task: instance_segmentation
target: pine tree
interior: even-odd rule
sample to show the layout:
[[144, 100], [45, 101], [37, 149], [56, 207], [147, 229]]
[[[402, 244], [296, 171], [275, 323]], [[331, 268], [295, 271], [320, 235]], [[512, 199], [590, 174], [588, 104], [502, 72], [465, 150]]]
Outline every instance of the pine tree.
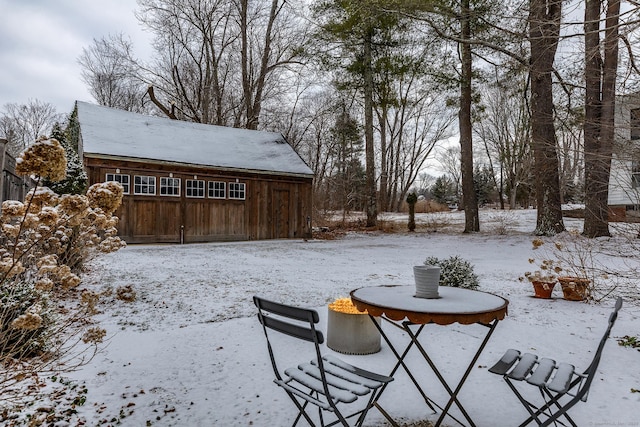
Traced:
[[56, 123], [53, 127], [51, 137], [58, 140], [65, 150], [67, 159], [67, 165], [66, 178], [58, 182], [52, 182], [45, 179], [42, 183], [58, 194], [84, 194], [87, 188], [88, 179], [78, 155], [77, 148], [78, 146], [79, 124], [77, 120], [77, 107], [68, 117], [66, 129], [63, 130], [60, 124]]

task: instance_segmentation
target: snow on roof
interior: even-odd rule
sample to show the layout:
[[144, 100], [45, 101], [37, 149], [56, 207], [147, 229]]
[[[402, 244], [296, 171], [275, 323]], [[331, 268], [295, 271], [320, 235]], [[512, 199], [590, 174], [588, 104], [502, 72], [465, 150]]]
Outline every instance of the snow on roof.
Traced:
[[81, 154], [88, 157], [120, 157], [129, 159], [154, 160], [193, 165], [301, 175], [313, 175], [312, 171], [287, 142], [280, 133], [235, 128], [202, 124], [144, 115], [83, 102], [77, 101], [78, 114], [81, 136]]

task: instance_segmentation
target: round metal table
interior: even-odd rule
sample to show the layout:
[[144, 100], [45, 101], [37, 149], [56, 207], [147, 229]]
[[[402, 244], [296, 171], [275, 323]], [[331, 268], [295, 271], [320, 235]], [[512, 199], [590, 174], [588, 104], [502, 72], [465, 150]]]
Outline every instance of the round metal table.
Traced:
[[[463, 423], [448, 412], [454, 402], [471, 427], [475, 425], [457, 397], [459, 392], [500, 320], [507, 315], [508, 300], [494, 294], [453, 287], [439, 287], [439, 298], [429, 299], [415, 297], [415, 286], [390, 285], [392, 286], [381, 286], [363, 287], [350, 292], [351, 300], [358, 310], [367, 311], [372, 321], [375, 315], [405, 331], [411, 339], [401, 354], [394, 346], [380, 325], [376, 324], [382, 336], [396, 357], [397, 362], [390, 375], [394, 375], [398, 368], [402, 366], [430, 408], [435, 411], [434, 405], [442, 411], [434, 426], [439, 427], [447, 414], [460, 424]], [[449, 325], [454, 323], [466, 325], [477, 324], [487, 327], [488, 331], [455, 388], [449, 385], [418, 338], [427, 324]], [[412, 347], [416, 347], [448, 393], [450, 397], [446, 405], [442, 407], [428, 397], [404, 360]], [[379, 405], [377, 401], [382, 393], [383, 389], [374, 403], [394, 426], [398, 425]], [[419, 325], [415, 333], [410, 327]]]

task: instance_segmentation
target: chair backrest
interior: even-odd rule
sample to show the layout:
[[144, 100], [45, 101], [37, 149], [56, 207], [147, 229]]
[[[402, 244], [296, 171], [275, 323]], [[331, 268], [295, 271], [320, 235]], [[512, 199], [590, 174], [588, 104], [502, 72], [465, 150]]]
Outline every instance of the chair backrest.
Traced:
[[258, 309], [258, 318], [263, 327], [269, 354], [273, 370], [277, 380], [282, 380], [282, 376], [269, 337], [268, 329], [296, 338], [314, 343], [316, 358], [318, 362], [324, 384], [325, 392], [328, 393], [325, 377], [324, 368], [320, 350], [320, 346], [324, 341], [324, 337], [321, 331], [315, 329], [315, 325], [319, 322], [319, 316], [317, 311], [288, 305], [271, 301], [255, 296], [253, 296], [254, 303]]
[[592, 361], [584, 373], [586, 377], [585, 382], [577, 394], [582, 400], [586, 400], [586, 394], [588, 391], [591, 383], [599, 365], [603, 349], [610, 335], [610, 333], [617, 319], [618, 313], [622, 306], [623, 301], [622, 297], [618, 297], [614, 307], [614, 311], [609, 315], [608, 326], [602, 338]]
[[[610, 334], [612, 328], [617, 318], [618, 313], [622, 305], [623, 300], [619, 297], [616, 302], [614, 310], [609, 317], [608, 326], [599, 344], [598, 348], [590, 365], [584, 372], [585, 378], [583, 383], [572, 399], [565, 403], [559, 410], [546, 420], [539, 426], [544, 427], [549, 426], [557, 420], [576, 404], [580, 401], [586, 401], [589, 389], [598, 367], [604, 346]], [[582, 379], [578, 377], [572, 384], [577, 384]]]
[[[301, 308], [287, 305], [263, 299], [257, 296], [253, 296], [254, 303], [259, 310], [258, 317], [262, 326], [303, 340], [314, 342], [320, 344], [324, 342], [324, 338], [322, 332], [315, 329], [314, 325], [319, 322], [319, 317], [317, 311], [310, 309]], [[306, 322], [304, 324], [289, 322], [282, 318], [293, 319], [300, 322]], [[270, 313], [281, 317], [280, 318], [264, 315]]]

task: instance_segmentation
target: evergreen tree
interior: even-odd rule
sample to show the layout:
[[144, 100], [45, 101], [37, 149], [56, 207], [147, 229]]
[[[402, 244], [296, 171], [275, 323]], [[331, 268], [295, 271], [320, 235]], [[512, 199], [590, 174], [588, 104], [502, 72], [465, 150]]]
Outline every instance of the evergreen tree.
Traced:
[[434, 200], [439, 203], [444, 204], [448, 204], [455, 201], [457, 202], [457, 197], [454, 184], [451, 179], [444, 175], [437, 178], [434, 184], [431, 188], [431, 193]]
[[336, 208], [342, 209], [345, 213], [353, 209], [361, 210], [365, 207], [366, 195], [365, 185], [366, 181], [365, 171], [360, 159], [363, 149], [363, 143], [360, 128], [355, 120], [349, 113], [343, 104], [340, 113], [336, 119], [335, 124], [330, 131], [331, 138], [336, 142], [335, 146], [336, 170], [332, 178], [333, 183], [331, 187], [336, 199]]
[[495, 180], [493, 176], [490, 168], [486, 166], [480, 167], [477, 164], [474, 171], [474, 185], [478, 203], [481, 205], [494, 202], [497, 191], [495, 184]]
[[78, 146], [79, 124], [77, 120], [77, 108], [74, 108], [67, 121], [67, 127], [63, 130], [60, 124], [56, 123], [53, 127], [51, 137], [58, 140], [65, 150], [67, 161], [67, 166], [66, 177], [63, 181], [53, 182], [46, 179], [42, 183], [58, 194], [84, 194], [87, 188], [88, 179], [78, 155], [77, 148]]

